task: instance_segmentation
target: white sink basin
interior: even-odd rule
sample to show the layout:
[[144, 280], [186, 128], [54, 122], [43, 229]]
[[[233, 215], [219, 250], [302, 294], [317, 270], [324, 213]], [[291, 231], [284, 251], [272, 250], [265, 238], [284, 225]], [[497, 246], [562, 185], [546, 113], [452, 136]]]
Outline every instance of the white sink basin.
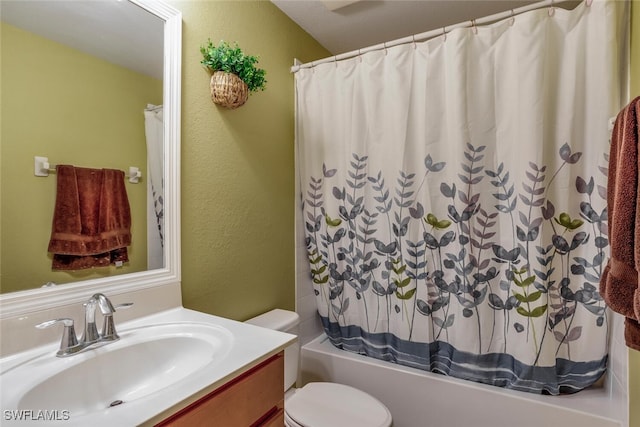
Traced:
[[63, 359], [52, 358], [50, 353], [5, 373], [8, 381], [12, 377], [23, 378], [36, 375], [41, 380], [25, 388], [23, 394], [18, 396], [17, 408], [22, 411], [34, 408], [52, 410], [63, 408], [77, 416], [133, 401], [162, 389], [197, 372], [204, 366], [223, 358], [230, 348], [232, 340], [232, 334], [226, 329], [198, 323], [181, 323], [138, 328], [120, 333], [121, 340], [93, 350]]
[[2, 425], [43, 425], [41, 416], [55, 420], [46, 424], [76, 426], [152, 425], [183, 407], [269, 356], [276, 353], [295, 340], [294, 336], [180, 308], [136, 320], [119, 326], [120, 340], [65, 358], [56, 358], [57, 344], [47, 345], [0, 360], [0, 407], [3, 411]]

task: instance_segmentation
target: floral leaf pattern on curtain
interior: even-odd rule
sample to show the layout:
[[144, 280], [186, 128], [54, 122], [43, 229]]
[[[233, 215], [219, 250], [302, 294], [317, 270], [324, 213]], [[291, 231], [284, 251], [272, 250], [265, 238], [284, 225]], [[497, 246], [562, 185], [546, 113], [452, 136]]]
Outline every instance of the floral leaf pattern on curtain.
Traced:
[[152, 182], [151, 187], [153, 203], [153, 209], [155, 216], [155, 222], [159, 236], [160, 240], [160, 245], [164, 248], [164, 235], [163, 231], [164, 215], [164, 210], [163, 191], [161, 192], [157, 191]]
[[[323, 176], [310, 178], [304, 204], [306, 240], [313, 281], [321, 303], [325, 304], [329, 329], [348, 326], [347, 313], [359, 305], [366, 316], [362, 328], [371, 333], [390, 333], [391, 317], [398, 317], [402, 324], [401, 337], [411, 342], [416, 324], [428, 324], [429, 340], [450, 342], [449, 330], [458, 323], [473, 321], [476, 338], [473, 350], [476, 354], [507, 353], [510, 349], [509, 337], [513, 332], [523, 335], [531, 349], [532, 365], [538, 366], [545, 340], [553, 358], [560, 353], [571, 361], [571, 347], [582, 338], [582, 325], [576, 319], [578, 309], [590, 315], [586, 320], [601, 329], [606, 326], [606, 308], [597, 290], [608, 247], [606, 200], [606, 166], [601, 167], [598, 176], [576, 177], [573, 191], [582, 197], [577, 213], [560, 212], [548, 194], [548, 189], [563, 168], [579, 162], [582, 153], [572, 153], [568, 143], [562, 146], [558, 154], [562, 162], [556, 171], [529, 161], [524, 181], [516, 184], [504, 162], [492, 171], [482, 164], [484, 147], [468, 144], [455, 182], [440, 182], [439, 205], [443, 213], [426, 212], [418, 197], [425, 179], [437, 180], [437, 173], [449, 165], [426, 156], [421, 175], [400, 170], [392, 187], [380, 171], [371, 177], [366, 171], [368, 157], [353, 153], [344, 186], [331, 185], [337, 170], [323, 165]], [[495, 226], [501, 221], [507, 222], [513, 233], [499, 236]], [[388, 228], [390, 239], [382, 241], [376, 237], [378, 228]], [[485, 178], [494, 191], [490, 194], [480, 190], [479, 185]], [[325, 208], [325, 197], [330, 197], [338, 208], [335, 212]], [[408, 237], [410, 229], [421, 235], [420, 240]], [[523, 339], [510, 345], [522, 345]], [[364, 200], [367, 194], [374, 200]]]
[[355, 58], [296, 71], [298, 164], [308, 258], [319, 314], [328, 337], [335, 346], [384, 360], [480, 382], [531, 392], [555, 394], [578, 391], [594, 383], [606, 370], [609, 326], [607, 309], [596, 288], [608, 257], [606, 191], [609, 120], [621, 107], [619, 63], [625, 56], [605, 41], [623, 38], [624, 4], [615, 1], [595, 0], [589, 5], [582, 3], [573, 10], [533, 11], [483, 28], [453, 30], [448, 36], [367, 53]]

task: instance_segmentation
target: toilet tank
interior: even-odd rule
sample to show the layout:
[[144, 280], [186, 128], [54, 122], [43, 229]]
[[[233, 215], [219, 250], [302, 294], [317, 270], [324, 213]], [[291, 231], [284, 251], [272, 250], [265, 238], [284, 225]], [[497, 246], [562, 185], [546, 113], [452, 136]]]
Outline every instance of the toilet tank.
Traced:
[[[275, 309], [247, 320], [246, 323], [270, 329], [288, 333], [298, 335], [299, 315], [295, 312], [279, 309]], [[284, 390], [286, 391], [293, 387], [297, 381], [299, 361], [299, 344], [296, 340], [296, 342], [285, 348]]]

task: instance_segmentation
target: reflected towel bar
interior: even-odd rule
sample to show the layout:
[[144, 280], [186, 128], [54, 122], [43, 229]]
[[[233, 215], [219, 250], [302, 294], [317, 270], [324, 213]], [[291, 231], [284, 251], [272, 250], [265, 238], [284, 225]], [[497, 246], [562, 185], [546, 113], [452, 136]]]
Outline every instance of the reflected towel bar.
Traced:
[[[51, 173], [56, 173], [56, 165], [51, 165], [47, 157], [35, 156], [34, 159], [34, 175], [41, 177], [47, 177]], [[142, 178], [142, 174], [138, 167], [131, 166], [129, 169], [129, 173], [125, 175], [130, 183], [134, 183], [135, 184], [139, 183], [141, 178]]]

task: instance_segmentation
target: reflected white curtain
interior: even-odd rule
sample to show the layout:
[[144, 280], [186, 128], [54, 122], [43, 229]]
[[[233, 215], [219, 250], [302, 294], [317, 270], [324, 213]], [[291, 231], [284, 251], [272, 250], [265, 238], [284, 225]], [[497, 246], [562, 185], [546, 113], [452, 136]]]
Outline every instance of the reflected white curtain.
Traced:
[[147, 152], [147, 167], [148, 171], [147, 188], [147, 243], [148, 249], [147, 253], [148, 269], [162, 268], [164, 264], [163, 249], [163, 228], [164, 216], [163, 195], [164, 191], [163, 174], [163, 138], [164, 134], [163, 113], [163, 107], [148, 104], [144, 112], [145, 118], [145, 129]]
[[307, 248], [320, 317], [331, 340], [338, 347], [402, 364], [500, 386], [538, 393], [576, 392], [596, 381], [606, 369], [608, 324], [605, 304], [596, 289], [608, 254], [606, 202], [606, 177], [610, 119], [620, 108], [624, 2], [595, 0], [590, 6], [582, 3], [574, 11], [541, 9], [483, 27], [457, 29], [443, 37], [367, 53], [355, 58], [298, 70], [296, 74], [297, 106], [297, 136]]

